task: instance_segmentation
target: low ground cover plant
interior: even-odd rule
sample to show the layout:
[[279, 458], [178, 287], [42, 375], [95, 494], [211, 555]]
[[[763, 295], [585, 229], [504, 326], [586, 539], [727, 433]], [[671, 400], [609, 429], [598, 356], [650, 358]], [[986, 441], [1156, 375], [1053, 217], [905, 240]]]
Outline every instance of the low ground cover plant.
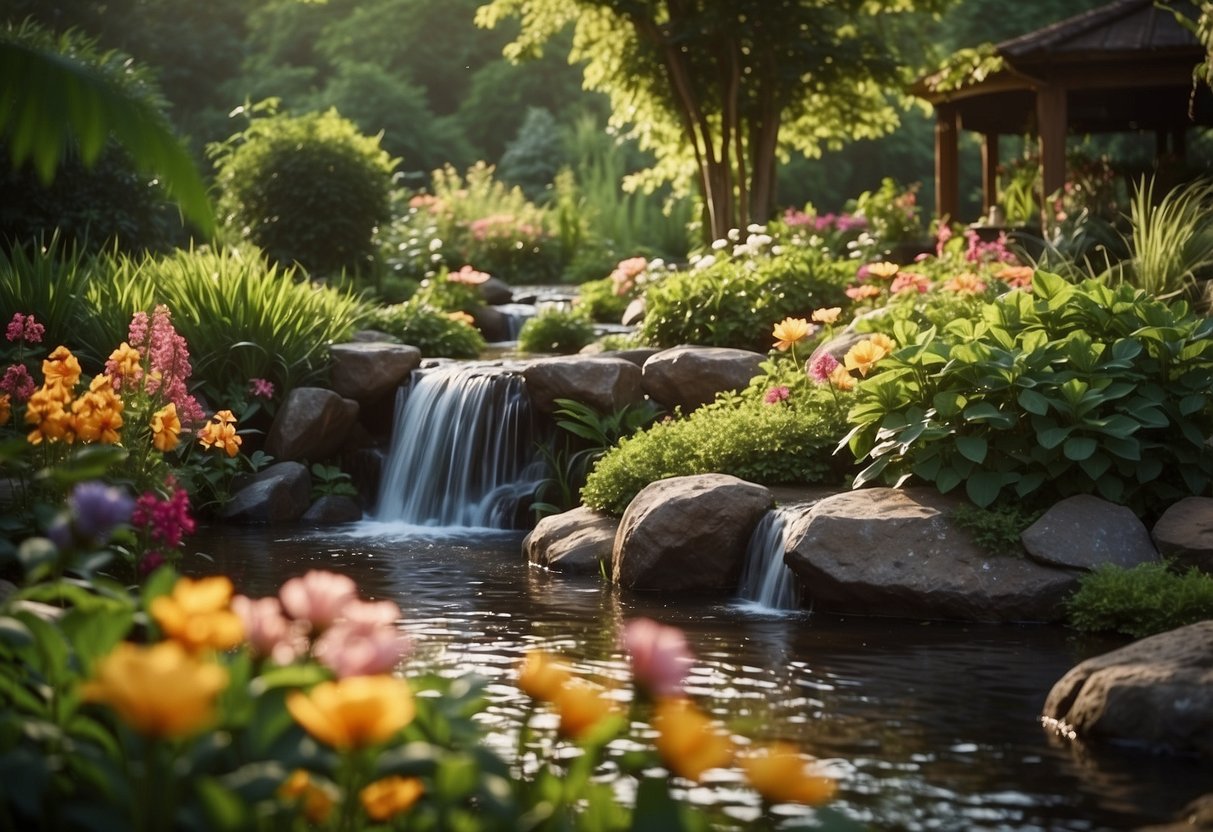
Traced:
[[518, 334], [518, 349], [525, 353], [540, 353], [575, 354], [595, 340], [594, 324], [578, 310], [567, 310], [556, 308], [542, 309], [536, 316], [526, 320]]
[[1105, 565], [1082, 577], [1078, 591], [1067, 601], [1067, 620], [1072, 627], [1085, 632], [1117, 632], [1136, 638], [1142, 638], [1213, 617], [1213, 577], [1194, 567], [1182, 571], [1167, 563], [1145, 563], [1129, 569], [1112, 565]]

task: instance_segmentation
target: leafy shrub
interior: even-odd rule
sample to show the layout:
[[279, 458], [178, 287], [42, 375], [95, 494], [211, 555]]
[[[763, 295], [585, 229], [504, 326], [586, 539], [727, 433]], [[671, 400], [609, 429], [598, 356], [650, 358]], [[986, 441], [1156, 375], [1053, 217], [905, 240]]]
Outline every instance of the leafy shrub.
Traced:
[[609, 277], [597, 280], [592, 280], [581, 284], [576, 301], [577, 308], [591, 320], [604, 323], [619, 323], [631, 299], [626, 295], [616, 294], [614, 283]]
[[417, 347], [426, 357], [477, 358], [486, 345], [479, 331], [461, 319], [418, 302], [414, 299], [404, 303], [381, 307], [373, 310], [368, 314], [366, 321], [371, 328], [387, 333], [399, 339], [404, 343]]
[[377, 138], [361, 135], [353, 124], [332, 111], [294, 117], [282, 115], [252, 118], [247, 129], [208, 149], [216, 164], [222, 221], [232, 233], [261, 247], [271, 259], [284, 264], [298, 263], [309, 271], [320, 275], [369, 268], [374, 261], [373, 231], [390, 217], [391, 174], [395, 164], [379, 146]]
[[894, 483], [913, 475], [947, 492], [962, 485], [973, 503], [987, 507], [1004, 495], [1028, 503], [1089, 492], [1147, 514], [1192, 493], [1203, 493], [1213, 481], [1213, 452], [1205, 441], [1213, 430], [1213, 320], [1194, 317], [1186, 303], [1166, 304], [1126, 285], [1113, 289], [1092, 280], [1075, 286], [1054, 275], [1036, 272], [1030, 292], [1014, 291], [983, 307], [979, 316], [923, 329], [904, 318], [891, 317], [891, 331], [898, 348], [860, 383], [850, 417], [855, 426], [847, 439], [857, 458], [869, 463], [856, 479], [856, 486], [882, 477]]
[[1039, 510], [1030, 510], [1018, 505], [1009, 505], [985, 508], [962, 504], [953, 511], [952, 518], [956, 524], [967, 530], [978, 545], [993, 553], [1004, 553], [1022, 550], [1021, 533], [1038, 519], [1043, 512]]
[[[814, 308], [836, 306], [844, 300], [842, 289], [843, 271], [823, 260], [818, 253], [805, 249], [773, 249], [770, 236], [752, 234], [745, 245], [748, 249], [729, 258], [704, 258], [694, 270], [673, 273], [649, 287], [646, 292], [646, 315], [639, 331], [647, 342], [658, 347], [694, 344], [768, 351], [771, 326], [787, 317], [807, 318]], [[844, 263], [847, 274], [852, 269]]]
[[553, 308], [544, 310], [524, 323], [518, 337], [518, 347], [521, 352], [570, 354], [575, 353], [592, 342], [595, 336], [593, 325], [585, 316], [576, 311], [569, 311]]
[[1163, 563], [1144, 563], [1129, 569], [1106, 564], [1081, 578], [1079, 589], [1066, 603], [1069, 624], [1079, 630], [1093, 632], [1117, 632], [1140, 638], [1213, 617], [1213, 577], [1193, 567], [1184, 573], [1176, 573]]
[[581, 492], [584, 505], [620, 516], [637, 493], [650, 483], [667, 477], [722, 472], [765, 484], [835, 482], [841, 480], [831, 456], [845, 423], [832, 395], [824, 388], [806, 387], [785, 401], [768, 404], [759, 398], [725, 395], [713, 404], [699, 408], [685, 418], [664, 420], [621, 442], [598, 461]]
[[515, 137], [507, 147], [499, 163], [498, 172], [502, 180], [521, 188], [531, 201], [541, 201], [552, 184], [561, 165], [562, 148], [556, 121], [551, 112], [543, 107], [528, 107], [524, 120]]

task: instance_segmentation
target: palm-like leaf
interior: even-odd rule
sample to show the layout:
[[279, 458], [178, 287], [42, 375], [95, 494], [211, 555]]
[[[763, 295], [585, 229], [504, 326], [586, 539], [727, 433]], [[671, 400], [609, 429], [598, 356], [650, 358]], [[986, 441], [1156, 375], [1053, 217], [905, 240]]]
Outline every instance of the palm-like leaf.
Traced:
[[215, 221], [205, 185], [188, 153], [154, 105], [131, 94], [104, 73], [76, 59], [21, 40], [19, 31], [15, 37], [10, 33], [0, 33], [0, 133], [7, 141], [14, 166], [31, 161], [42, 180], [50, 182], [67, 148], [74, 143], [86, 165], [96, 160], [108, 136], [112, 134], [125, 146], [141, 170], [161, 177], [185, 215], [209, 235]]

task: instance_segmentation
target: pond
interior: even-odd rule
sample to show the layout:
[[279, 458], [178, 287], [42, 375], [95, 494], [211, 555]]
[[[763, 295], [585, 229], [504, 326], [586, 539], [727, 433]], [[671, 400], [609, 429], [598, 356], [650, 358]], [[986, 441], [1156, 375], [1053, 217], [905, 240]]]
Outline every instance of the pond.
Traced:
[[[1094, 753], [1049, 737], [1037, 719], [1047, 691], [1074, 663], [1124, 642], [1076, 637], [1057, 627], [985, 625], [831, 616], [818, 613], [763, 614], [724, 598], [667, 599], [621, 591], [594, 578], [568, 578], [530, 567], [520, 557], [521, 532], [432, 529], [366, 522], [330, 530], [202, 529], [189, 548], [213, 559], [187, 558], [185, 571], [229, 574], [241, 592], [255, 596], [273, 594], [285, 579], [317, 567], [352, 575], [365, 597], [394, 599], [417, 646], [409, 667], [487, 677], [493, 702], [486, 716], [506, 735], [524, 711], [514, 680], [519, 657], [536, 645], [561, 653], [583, 674], [623, 679], [627, 669], [614, 640], [621, 621], [642, 615], [684, 628], [697, 659], [689, 690], [701, 703], [739, 732], [760, 739], [787, 738], [820, 759], [841, 784], [835, 808], [873, 830], [1124, 830], [1172, 819], [1187, 802], [1208, 790], [1209, 768], [1193, 761], [1106, 748]], [[692, 799], [728, 801], [740, 793], [736, 773], [721, 772], [713, 790], [697, 789]]]

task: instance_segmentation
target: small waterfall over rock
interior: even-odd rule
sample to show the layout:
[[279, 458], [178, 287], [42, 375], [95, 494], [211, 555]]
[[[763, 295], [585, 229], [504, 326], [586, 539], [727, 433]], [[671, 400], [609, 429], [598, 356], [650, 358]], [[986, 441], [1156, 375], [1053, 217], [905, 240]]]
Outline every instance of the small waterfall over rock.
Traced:
[[521, 377], [500, 367], [470, 364], [415, 370], [410, 385], [398, 394], [391, 447], [383, 471], [375, 520], [429, 526], [458, 527], [517, 528], [520, 511], [545, 472], [537, 454], [531, 407]]
[[778, 508], [767, 513], [760, 521], [749, 541], [745, 562], [739, 584], [739, 595], [741, 599], [770, 610], [797, 610], [800, 605], [800, 586], [796, 574], [783, 562], [786, 545], [785, 531], [789, 513], [784, 509]]

